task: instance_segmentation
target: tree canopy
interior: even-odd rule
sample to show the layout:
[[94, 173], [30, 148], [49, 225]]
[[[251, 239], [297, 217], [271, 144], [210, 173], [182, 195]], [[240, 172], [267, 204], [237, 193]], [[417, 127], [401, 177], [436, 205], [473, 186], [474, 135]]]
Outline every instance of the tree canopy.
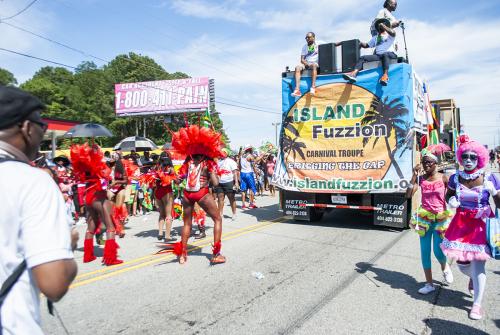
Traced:
[[[61, 67], [44, 67], [37, 71], [32, 78], [20, 85], [21, 88], [32, 93], [41, 99], [47, 106], [44, 117], [65, 119], [82, 122], [93, 122], [101, 124], [109, 128], [116, 137], [102, 139], [102, 145], [109, 146], [115, 144], [124, 137], [144, 134], [159, 145], [170, 141], [171, 137], [163, 122], [164, 116], [132, 117], [116, 117], [114, 109], [114, 83], [124, 83], [187, 78], [187, 74], [179, 72], [169, 73], [164, 68], [149, 57], [130, 52], [129, 54], [118, 55], [109, 63], [99, 67], [93, 62], [82, 62], [73, 72]], [[6, 82], [12, 84], [18, 83], [10, 72], [0, 69], [0, 83]], [[172, 122], [168, 124], [168, 128], [173, 131], [184, 125], [183, 115], [175, 115]], [[228, 142], [224, 132], [222, 122], [217, 114], [212, 114], [213, 127], [223, 134], [224, 139]], [[200, 114], [191, 114], [187, 115], [190, 123], [197, 124], [200, 118]], [[63, 148], [68, 143], [62, 143]]]
[[6, 85], [4, 86], [11, 85], [17, 85], [17, 81], [13, 74], [10, 72], [2, 68], [0, 68], [0, 85]]

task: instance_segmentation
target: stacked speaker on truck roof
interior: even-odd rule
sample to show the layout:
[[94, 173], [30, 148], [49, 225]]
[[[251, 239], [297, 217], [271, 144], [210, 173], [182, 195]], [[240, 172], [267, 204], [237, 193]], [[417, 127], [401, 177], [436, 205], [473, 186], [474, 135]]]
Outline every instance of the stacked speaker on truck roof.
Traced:
[[[328, 74], [340, 72], [337, 65], [336, 48], [335, 43], [319, 44], [319, 74]], [[343, 41], [340, 43], [341, 47], [341, 57], [342, 65], [341, 72], [348, 72], [353, 70], [360, 57], [360, 42], [357, 38], [353, 40]]]

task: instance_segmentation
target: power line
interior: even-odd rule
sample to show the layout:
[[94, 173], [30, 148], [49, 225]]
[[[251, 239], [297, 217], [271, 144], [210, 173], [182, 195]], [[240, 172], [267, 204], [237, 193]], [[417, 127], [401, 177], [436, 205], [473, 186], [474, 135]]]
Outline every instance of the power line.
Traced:
[[[83, 55], [86, 57], [90, 57], [101, 61], [107, 63], [111, 62], [110, 61], [94, 55], [90, 53], [84, 51], [68, 45], [54, 40], [48, 37], [41, 35], [29, 30], [0, 20], [0, 24], [2, 23], [7, 25], [11, 27], [22, 31], [50, 42]], [[215, 69], [215, 70], [229, 75], [233, 75], [233, 73], [228, 72], [224, 70], [218, 68], [210, 64], [200, 61], [188, 56], [183, 56], [187, 59], [190, 59], [205, 66]], [[156, 69], [156, 68], [149, 64], [147, 64], [133, 60], [134, 59], [125, 58], [125, 60], [141, 65]], [[258, 84], [263, 85], [259, 81]]]
[[[58, 62], [49, 60], [31, 55], [3, 48], [0, 47], [0, 50], [15, 54], [26, 57], [43, 61], [49, 63], [66, 67], [74, 69], [78, 69], [76, 67]], [[247, 107], [239, 105], [227, 103], [219, 101], [215, 101], [220, 104], [231, 106], [244, 109], [257, 111], [265, 113], [278, 114], [282, 115], [281, 114], [281, 113], [262, 109]], [[187, 96], [192, 97], [194, 97], [186, 94], [182, 94], [183, 96]], [[144, 85], [142, 86], [146, 87], [150, 86]], [[220, 97], [220, 99], [225, 99], [222, 97]], [[142, 65], [146, 65], [148, 64], [144, 64]], [[166, 91], [168, 90], [164, 90], [162, 91]]]
[[37, 0], [33, 0], [32, 2], [28, 4], [25, 8], [13, 15], [5, 18], [0, 18], [0, 20], [6, 20], [11, 19], [18, 16], [30, 8]]
[[78, 68], [70, 65], [68, 65], [54, 61], [49, 60], [42, 58], [30, 55], [15, 51], [3, 48], [0, 47], [0, 50], [11, 53], [34, 59], [40, 60], [45, 62], [57, 65], [63, 66], [69, 68], [76, 69]]
[[36, 33], [26, 29], [7, 22], [1, 22], [0, 20], [0, 24], [4, 24], [27, 33], [45, 40], [63, 47], [81, 54], [87, 57], [89, 57], [108, 63], [109, 61], [85, 52], [86, 51], [80, 50], [60, 42], [54, 40]]

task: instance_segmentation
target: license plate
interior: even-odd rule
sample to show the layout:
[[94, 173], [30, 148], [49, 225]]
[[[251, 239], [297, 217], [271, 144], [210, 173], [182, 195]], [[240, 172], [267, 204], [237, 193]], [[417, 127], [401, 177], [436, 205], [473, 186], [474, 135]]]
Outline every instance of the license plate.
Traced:
[[334, 204], [347, 204], [347, 196], [333, 195], [331, 197], [331, 202]]

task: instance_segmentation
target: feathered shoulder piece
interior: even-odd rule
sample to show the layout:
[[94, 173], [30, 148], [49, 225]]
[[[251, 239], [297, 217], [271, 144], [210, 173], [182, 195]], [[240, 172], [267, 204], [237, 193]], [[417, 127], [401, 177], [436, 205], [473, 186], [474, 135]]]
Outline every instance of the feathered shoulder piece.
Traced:
[[126, 173], [129, 179], [133, 179], [135, 175], [136, 171], [140, 168], [137, 165], [130, 161], [126, 159], [122, 159], [122, 163], [124, 167]]
[[222, 156], [221, 148], [223, 148], [224, 144], [221, 138], [221, 134], [217, 133], [211, 129], [203, 127], [199, 127], [198, 125], [191, 125], [182, 129], [172, 134], [172, 146], [180, 155], [190, 156], [200, 154], [207, 156], [211, 159]]
[[70, 149], [70, 157], [74, 172], [80, 179], [86, 179], [86, 176], [102, 178], [109, 178], [111, 171], [104, 161], [104, 156], [99, 146], [95, 144], [91, 147], [87, 142], [83, 144], [73, 144]]

